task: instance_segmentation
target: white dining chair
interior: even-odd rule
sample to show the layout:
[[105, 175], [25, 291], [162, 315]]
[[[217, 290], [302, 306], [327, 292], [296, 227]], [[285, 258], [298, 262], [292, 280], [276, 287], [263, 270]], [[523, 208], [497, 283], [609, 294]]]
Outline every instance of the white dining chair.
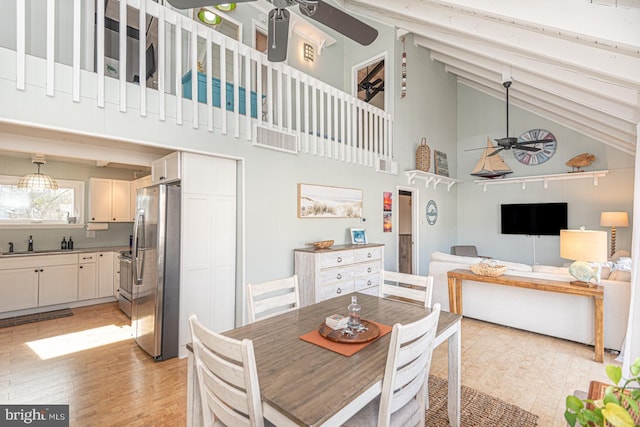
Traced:
[[379, 297], [383, 298], [389, 296], [398, 297], [402, 299], [411, 301], [429, 308], [432, 304], [433, 284], [433, 276], [423, 276], [382, 270], [382, 282], [379, 288]]
[[383, 379], [381, 395], [362, 409], [343, 425], [347, 427], [366, 426], [388, 427], [425, 426], [425, 418], [427, 386], [435, 337], [440, 311], [440, 304], [435, 304], [431, 313], [418, 321], [406, 324], [395, 324], [392, 331], [386, 365]]
[[263, 418], [261, 398], [256, 365], [252, 341], [247, 339], [240, 341], [224, 336], [210, 330], [197, 320], [196, 315], [191, 315], [189, 319], [198, 381], [202, 404], [202, 410], [205, 426], [247, 426], [264, 427], [265, 423]]
[[250, 322], [267, 318], [292, 310], [300, 308], [300, 300], [297, 275], [285, 278], [261, 283], [247, 284], [248, 317]]

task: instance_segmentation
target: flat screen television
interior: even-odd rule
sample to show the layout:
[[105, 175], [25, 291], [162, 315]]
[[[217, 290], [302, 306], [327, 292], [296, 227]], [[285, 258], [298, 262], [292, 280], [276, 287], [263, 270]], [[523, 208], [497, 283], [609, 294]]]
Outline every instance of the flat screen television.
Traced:
[[501, 205], [501, 234], [507, 234], [534, 235], [559, 235], [561, 229], [567, 229], [567, 203], [537, 203], [533, 204], [505, 204]]

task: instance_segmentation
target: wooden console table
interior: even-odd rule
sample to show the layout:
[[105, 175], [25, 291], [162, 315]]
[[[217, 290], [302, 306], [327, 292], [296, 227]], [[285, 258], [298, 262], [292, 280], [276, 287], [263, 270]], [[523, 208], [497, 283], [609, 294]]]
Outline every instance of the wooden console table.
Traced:
[[503, 275], [496, 277], [492, 277], [476, 275], [472, 271], [464, 269], [457, 269], [447, 272], [450, 312], [462, 315], [462, 280], [469, 280], [499, 285], [531, 289], [535, 290], [575, 295], [580, 296], [593, 297], [595, 304], [595, 360], [602, 363], [604, 359], [604, 288], [598, 284], [588, 287], [572, 285], [568, 282], [550, 280], [510, 275]]

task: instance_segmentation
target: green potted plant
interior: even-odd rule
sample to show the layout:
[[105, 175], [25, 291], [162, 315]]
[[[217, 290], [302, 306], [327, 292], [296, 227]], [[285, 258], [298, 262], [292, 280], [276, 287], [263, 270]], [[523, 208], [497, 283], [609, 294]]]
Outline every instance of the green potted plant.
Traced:
[[622, 380], [622, 370], [619, 366], [607, 365], [606, 370], [607, 375], [613, 384], [608, 386], [605, 390], [604, 395], [601, 399], [594, 400], [588, 399], [582, 400], [572, 395], [566, 397], [566, 408], [564, 416], [569, 425], [574, 427], [577, 423], [582, 426], [593, 426], [636, 427], [640, 426], [640, 412], [639, 408], [640, 396], [640, 359], [639, 356], [630, 368], [632, 378]]

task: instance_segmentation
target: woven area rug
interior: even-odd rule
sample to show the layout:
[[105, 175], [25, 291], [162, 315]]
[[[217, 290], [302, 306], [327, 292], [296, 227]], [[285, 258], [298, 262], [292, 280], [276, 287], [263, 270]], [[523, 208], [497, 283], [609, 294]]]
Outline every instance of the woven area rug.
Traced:
[[53, 319], [71, 316], [73, 315], [72, 310], [68, 309], [64, 309], [58, 310], [41, 313], [26, 315], [13, 317], [10, 318], [0, 319], [0, 328], [15, 326], [24, 324]]
[[[538, 425], [538, 416], [531, 413], [519, 407], [468, 387], [462, 385], [461, 394], [461, 426], [468, 427], [534, 427]], [[434, 376], [429, 376], [429, 394], [430, 408], [426, 412], [426, 427], [448, 427], [449, 423], [447, 411], [447, 381]]]

